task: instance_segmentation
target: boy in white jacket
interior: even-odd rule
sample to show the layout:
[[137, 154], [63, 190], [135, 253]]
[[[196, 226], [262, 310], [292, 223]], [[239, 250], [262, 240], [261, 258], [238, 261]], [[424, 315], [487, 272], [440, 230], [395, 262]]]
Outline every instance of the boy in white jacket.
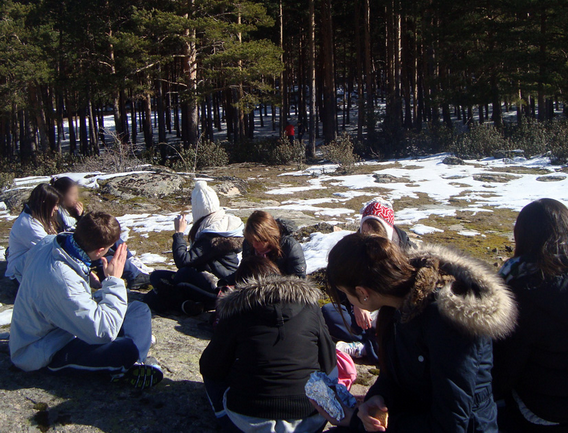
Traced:
[[[164, 377], [158, 365], [146, 359], [151, 343], [151, 312], [145, 304], [138, 302], [128, 303], [124, 282], [120, 279], [126, 259], [126, 244], [121, 244], [110, 263], [104, 257], [108, 250], [117, 240], [120, 234], [120, 225], [115, 218], [105, 212], [95, 212], [86, 215], [81, 219], [74, 234], [62, 234], [55, 236], [48, 236], [38, 243], [28, 254], [13, 312], [9, 345], [12, 362], [24, 371], [34, 371], [45, 367], [52, 372], [87, 371], [109, 372], [114, 379], [122, 378], [136, 387], [142, 389], [156, 384]], [[102, 288], [92, 295], [89, 283], [89, 276], [91, 261], [102, 259], [106, 278], [102, 283]]]

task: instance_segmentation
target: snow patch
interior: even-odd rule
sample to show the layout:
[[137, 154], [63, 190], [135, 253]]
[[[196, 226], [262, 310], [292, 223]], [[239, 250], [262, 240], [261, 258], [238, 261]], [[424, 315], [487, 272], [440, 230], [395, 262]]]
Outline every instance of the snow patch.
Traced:
[[169, 259], [165, 257], [158, 254], [150, 253], [144, 253], [139, 256], [138, 257], [141, 262], [146, 265], [149, 265], [157, 263], [166, 263]]
[[10, 325], [12, 317], [13, 309], [9, 309], [2, 312], [0, 312], [0, 326]]
[[428, 226], [421, 224], [415, 224], [411, 229], [411, 231], [418, 235], [424, 235], [433, 233], [438, 232], [443, 232], [445, 231], [434, 227]]
[[305, 243], [301, 244], [307, 264], [307, 273], [309, 274], [315, 271], [326, 267], [329, 252], [343, 237], [354, 232], [351, 231], [343, 230], [341, 231], [324, 234], [320, 232], [312, 233], [309, 240]]

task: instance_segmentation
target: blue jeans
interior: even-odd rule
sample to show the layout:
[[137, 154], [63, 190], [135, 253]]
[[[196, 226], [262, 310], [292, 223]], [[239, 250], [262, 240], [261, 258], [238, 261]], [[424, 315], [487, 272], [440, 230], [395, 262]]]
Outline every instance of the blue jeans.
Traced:
[[47, 369], [54, 373], [61, 372], [69, 373], [71, 371], [120, 373], [126, 371], [138, 361], [145, 362], [151, 343], [152, 330], [151, 325], [151, 312], [146, 304], [136, 301], [129, 304], [119, 335], [115, 340], [109, 343], [97, 345], [92, 345], [76, 338], [56, 353]]
[[365, 346], [367, 359], [373, 363], [378, 364], [378, 346], [376, 340], [375, 329], [362, 330], [357, 324], [351, 308], [347, 309], [342, 303], [339, 311], [332, 302], [322, 306], [322, 312], [331, 336], [338, 341], [353, 342], [362, 342]]
[[205, 389], [209, 400], [219, 424], [225, 433], [239, 433], [242, 431], [235, 426], [229, 418], [224, 409], [223, 398], [228, 386], [226, 383], [212, 380], [203, 377]]

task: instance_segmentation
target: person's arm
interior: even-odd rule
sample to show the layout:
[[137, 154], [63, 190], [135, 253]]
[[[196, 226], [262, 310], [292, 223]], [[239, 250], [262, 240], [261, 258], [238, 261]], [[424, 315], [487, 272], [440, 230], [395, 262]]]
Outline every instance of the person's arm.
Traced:
[[306, 278], [306, 263], [303, 251], [301, 246], [296, 240], [292, 238], [288, 238], [287, 241], [289, 245], [289, 251], [287, 251], [288, 257], [287, 256], [286, 273], [288, 275], [293, 275], [297, 276], [301, 278]]
[[55, 282], [59, 285], [67, 288], [63, 291], [54, 291], [57, 295], [49, 297], [49, 311], [44, 312], [54, 325], [76, 336], [83, 341], [89, 344], [102, 344], [111, 342], [115, 340], [122, 326], [128, 303], [126, 287], [123, 280], [117, 277], [107, 277], [102, 283], [102, 287], [97, 293], [97, 297], [101, 300], [97, 303], [92, 297], [87, 282], [82, 279], [69, 267], [61, 271], [62, 279]]
[[238, 320], [226, 319], [220, 321], [210, 342], [204, 351], [200, 359], [200, 372], [203, 377], [211, 380], [222, 381], [227, 377], [236, 358], [237, 340], [239, 333], [240, 335]]
[[172, 247], [175, 265], [180, 269], [184, 267], [193, 267], [197, 268], [205, 265], [211, 261], [217, 259], [217, 252], [211, 243], [206, 239], [201, 239], [193, 243], [191, 247], [187, 250], [187, 244], [183, 233], [175, 233], [173, 237], [173, 247]]

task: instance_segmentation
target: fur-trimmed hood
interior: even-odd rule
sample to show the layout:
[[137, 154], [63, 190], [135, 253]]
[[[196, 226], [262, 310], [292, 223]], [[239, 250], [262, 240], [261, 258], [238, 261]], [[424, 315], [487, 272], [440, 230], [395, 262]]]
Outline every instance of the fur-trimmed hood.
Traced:
[[231, 316], [250, 311], [258, 307], [263, 307], [276, 304], [295, 304], [302, 307], [306, 305], [317, 305], [322, 293], [311, 282], [307, 280], [289, 276], [274, 276], [265, 278], [250, 280], [243, 284], [238, 285], [236, 289], [226, 296], [219, 299], [217, 306], [217, 312], [220, 319], [225, 319]]
[[451, 249], [428, 245], [409, 252], [411, 263], [418, 270], [414, 285], [405, 299], [402, 309], [402, 320], [406, 322], [421, 313], [429, 303], [435, 300], [441, 314], [468, 334], [478, 337], [483, 336], [498, 339], [505, 337], [513, 331], [516, 325], [517, 309], [513, 294], [509, 290], [502, 279], [485, 264]]
[[212, 246], [217, 249], [223, 253], [238, 253], [242, 251], [242, 249], [244, 238], [240, 237], [225, 237], [212, 234], [210, 237]]

